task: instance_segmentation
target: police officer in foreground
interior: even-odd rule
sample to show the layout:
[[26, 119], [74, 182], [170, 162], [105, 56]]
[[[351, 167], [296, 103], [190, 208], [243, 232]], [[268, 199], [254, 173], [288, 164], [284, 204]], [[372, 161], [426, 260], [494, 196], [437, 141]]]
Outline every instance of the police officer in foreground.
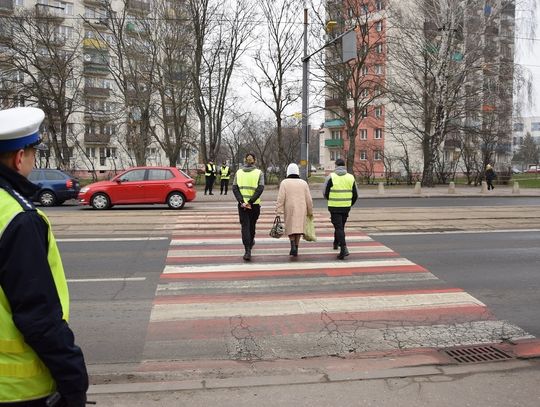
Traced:
[[345, 226], [351, 207], [356, 203], [358, 196], [354, 175], [348, 173], [343, 159], [337, 159], [335, 162], [336, 167], [334, 172], [326, 178], [323, 193], [324, 198], [328, 200], [328, 207], [331, 217], [331, 221], [335, 230], [334, 235], [333, 250], [341, 249], [337, 257], [340, 261], [346, 258], [349, 254], [346, 243]]
[[236, 173], [233, 183], [233, 192], [238, 202], [238, 209], [241, 226], [242, 240], [245, 249], [245, 253], [243, 259], [247, 261], [251, 260], [251, 252], [252, 248], [255, 243], [256, 224], [260, 214], [260, 197], [264, 189], [264, 176], [261, 170], [255, 167], [256, 158], [254, 154], [248, 153], [245, 157], [245, 165], [240, 168]]
[[30, 198], [39, 189], [27, 179], [34, 166], [36, 149], [41, 149], [39, 128], [45, 114], [40, 109], [27, 107], [0, 110], [0, 232], [0, 328], [0, 406], [45, 406], [49, 405], [81, 407], [85, 405], [88, 386], [88, 377], [82, 351], [74, 342], [74, 335], [68, 325], [69, 313], [69, 294], [60, 255], [47, 217], [31, 203]]
[[225, 195], [227, 195], [230, 177], [230, 167], [224, 162], [223, 162], [219, 171], [220, 173], [220, 194], [221, 196], [225, 190]]
[[216, 178], [217, 171], [213, 159], [210, 159], [208, 163], [205, 166], [205, 190], [204, 194], [210, 193], [209, 194], [209, 195], [213, 195], [212, 189]]

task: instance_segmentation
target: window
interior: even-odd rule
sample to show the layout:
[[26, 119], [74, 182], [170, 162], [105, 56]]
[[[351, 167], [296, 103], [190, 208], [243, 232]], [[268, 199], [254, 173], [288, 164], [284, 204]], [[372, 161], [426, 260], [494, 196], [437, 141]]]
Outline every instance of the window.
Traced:
[[365, 14], [369, 13], [369, 5], [367, 3], [363, 3], [365, 4], [362, 4], [361, 9], [362, 7], [362, 12]]
[[[374, 111], [375, 113], [375, 117], [377, 118], [381, 118], [382, 116], [382, 106], [377, 106]], [[379, 130], [381, 129], [376, 129]]]
[[364, 88], [361, 92], [361, 96], [364, 97], [369, 97], [369, 90], [368, 88]]
[[42, 177], [41, 175], [41, 171], [35, 170], [33, 170], [30, 174], [28, 178], [30, 181], [34, 181], [38, 180]]
[[367, 107], [363, 109], [362, 108], [361, 117], [365, 118], [368, 117], [368, 111]]
[[379, 11], [383, 10], [384, 8], [384, 1], [382, 0], [376, 0], [375, 5], [376, 10]]
[[15, 0], [15, 6], [24, 6], [24, 0]]
[[85, 152], [87, 157], [90, 158], [95, 158], [96, 156], [96, 149], [92, 147], [86, 147]]
[[378, 150], [376, 152], [375, 150], [374, 159], [377, 160], [382, 160], [382, 152]]
[[382, 139], [383, 135], [383, 130], [381, 128], [377, 128], [376, 130], [375, 128], [374, 138], [377, 139]]
[[148, 176], [148, 180], [165, 180], [169, 179], [174, 178], [174, 176], [170, 170], [162, 169], [152, 169], [154, 170], [149, 170]]
[[369, 67], [367, 65], [363, 65], [362, 69], [362, 73], [363, 75], [367, 75], [369, 72]]
[[375, 74], [380, 75], [384, 74], [383, 73], [383, 65], [378, 64], [374, 66]]
[[524, 128], [524, 127], [523, 123], [514, 123], [513, 130], [514, 131], [518, 132], [522, 132]]
[[540, 131], [540, 122], [532, 122], [531, 125], [531, 131]]
[[383, 44], [379, 43], [376, 46], [375, 51], [376, 49], [376, 53], [380, 54], [383, 53]]
[[377, 32], [382, 32], [383, 30], [383, 24], [382, 20], [375, 22], [375, 27]]
[[360, 160], [367, 160], [367, 151], [363, 150], [361, 150], [360, 153]]
[[340, 139], [342, 138], [341, 133], [341, 131], [337, 130], [333, 130], [331, 133], [331, 138], [334, 139]]
[[360, 129], [360, 139], [363, 140], [367, 140], [367, 129]]
[[140, 181], [144, 180], [144, 178], [146, 170], [140, 169], [138, 170], [133, 170], [128, 172], [123, 175], [122, 174], [121, 180], [124, 181], [131, 182], [136, 181]]
[[55, 171], [44, 171], [45, 179], [48, 180], [62, 180], [66, 179], [64, 175], [62, 173]]

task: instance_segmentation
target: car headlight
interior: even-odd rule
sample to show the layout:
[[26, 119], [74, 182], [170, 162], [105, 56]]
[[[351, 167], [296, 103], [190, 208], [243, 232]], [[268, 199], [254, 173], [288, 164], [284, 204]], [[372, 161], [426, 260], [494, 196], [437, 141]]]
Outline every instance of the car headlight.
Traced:
[[80, 193], [85, 193], [89, 191], [91, 189], [88, 187], [84, 187], [80, 189]]

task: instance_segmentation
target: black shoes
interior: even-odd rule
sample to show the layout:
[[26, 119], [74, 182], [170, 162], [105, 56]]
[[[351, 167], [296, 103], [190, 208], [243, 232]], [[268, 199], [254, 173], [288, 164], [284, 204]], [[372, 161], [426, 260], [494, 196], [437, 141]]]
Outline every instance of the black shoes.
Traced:
[[246, 261], [250, 261], [251, 259], [251, 250], [250, 248], [246, 248], [245, 253], [243, 256], [243, 259]]
[[349, 256], [349, 252], [346, 246], [344, 245], [345, 246], [341, 246], [341, 248], [340, 252], [337, 257], [338, 259], [343, 260], [345, 259], [345, 257]]
[[298, 254], [298, 247], [294, 241], [290, 241], [291, 248], [289, 254], [290, 255], [296, 257]]
[[337, 250], [339, 245], [338, 242], [334, 241], [333, 244], [333, 250]]

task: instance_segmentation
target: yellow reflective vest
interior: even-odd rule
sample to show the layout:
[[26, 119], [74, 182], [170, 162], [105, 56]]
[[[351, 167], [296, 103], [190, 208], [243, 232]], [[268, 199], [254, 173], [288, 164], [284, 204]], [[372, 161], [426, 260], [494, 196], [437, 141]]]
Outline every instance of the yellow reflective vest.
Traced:
[[[239, 169], [236, 174], [236, 182], [245, 203], [248, 203], [254, 194], [259, 184], [259, 180], [261, 175], [261, 170], [257, 169], [253, 169], [252, 171], [244, 171], [243, 169]], [[253, 204], [260, 204], [261, 200], [260, 197]]]
[[206, 164], [206, 169], [205, 176], [211, 176], [216, 174], [216, 165], [214, 164]]
[[227, 166], [221, 168], [221, 179], [224, 180], [229, 180], [230, 178], [230, 168]]
[[354, 176], [348, 173], [344, 175], [339, 175], [334, 172], [331, 174], [332, 186], [330, 189], [328, 203], [328, 207], [351, 207], [353, 194], [352, 190], [355, 182]]
[[[25, 342], [22, 334], [14, 324], [10, 305], [2, 288], [0, 288], [0, 403], [5, 402], [26, 401], [45, 397], [53, 393], [56, 389], [56, 384], [48, 369], [33, 350]], [[56, 242], [52, 233], [50, 224], [45, 214], [38, 210], [39, 214], [48, 226], [48, 261], [61, 305], [64, 320], [68, 321], [69, 315], [69, 297], [67, 284], [60, 255]], [[24, 210], [20, 203], [6, 191], [0, 188], [0, 238], [2, 233], [16, 216]]]

